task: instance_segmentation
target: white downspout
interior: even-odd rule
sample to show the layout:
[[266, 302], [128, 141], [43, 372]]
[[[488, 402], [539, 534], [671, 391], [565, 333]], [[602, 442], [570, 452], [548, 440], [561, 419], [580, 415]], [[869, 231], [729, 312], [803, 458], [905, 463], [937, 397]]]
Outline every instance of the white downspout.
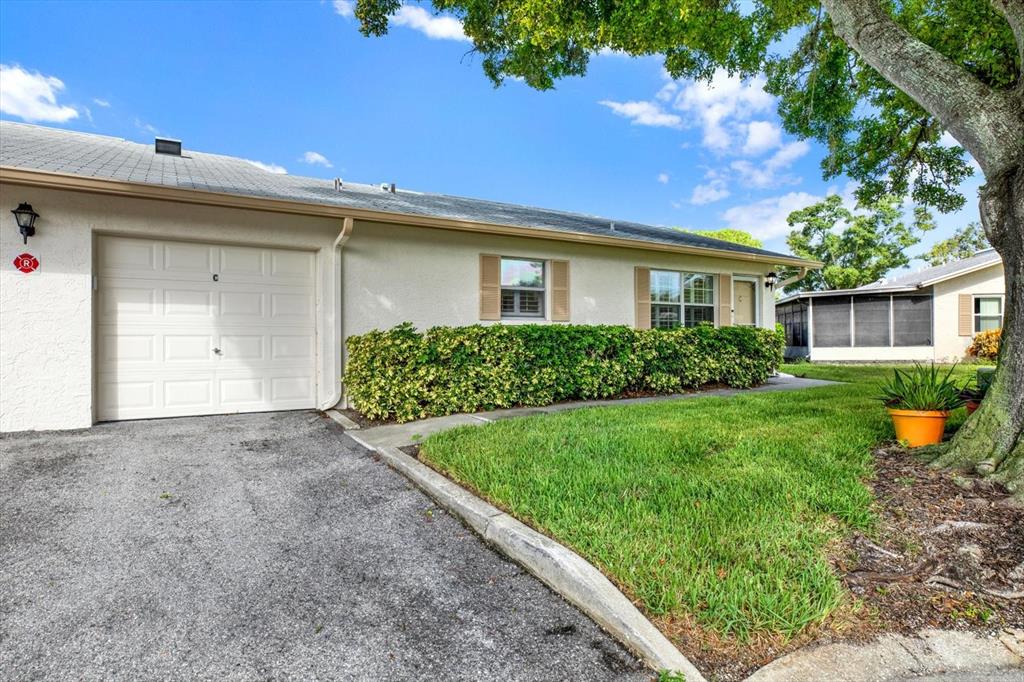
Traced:
[[803, 279], [808, 274], [809, 270], [807, 267], [801, 267], [796, 275], [790, 277], [778, 283], [776, 286], [780, 290]]
[[330, 397], [320, 405], [320, 410], [325, 411], [334, 407], [341, 401], [343, 392], [341, 376], [341, 370], [343, 365], [344, 345], [342, 334], [342, 304], [344, 296], [342, 290], [342, 250], [351, 235], [354, 222], [352, 218], [344, 218], [342, 222], [342, 228], [333, 244], [332, 251], [334, 262], [332, 282], [332, 290], [334, 297], [333, 313], [334, 341], [337, 347], [335, 359], [336, 363], [333, 369], [335, 377], [334, 391]]

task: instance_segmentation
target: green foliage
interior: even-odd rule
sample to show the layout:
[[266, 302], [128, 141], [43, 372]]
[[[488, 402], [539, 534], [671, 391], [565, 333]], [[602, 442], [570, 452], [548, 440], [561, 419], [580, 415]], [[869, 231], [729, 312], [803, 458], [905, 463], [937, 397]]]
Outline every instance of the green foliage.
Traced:
[[961, 393], [964, 387], [958, 384], [954, 377], [956, 366], [952, 366], [943, 375], [943, 371], [933, 363], [929, 365], [916, 364], [908, 370], [894, 369], [892, 377], [880, 384], [881, 399], [888, 408], [907, 410], [934, 411], [948, 411], [961, 407], [964, 403]]
[[551, 325], [500, 325], [432, 328], [420, 334], [409, 323], [348, 338], [348, 359], [344, 383], [356, 408], [369, 418], [404, 421], [438, 415], [526, 405], [538, 406], [566, 400], [612, 398], [630, 390], [668, 393], [715, 383], [744, 388], [763, 383], [780, 364], [785, 339], [778, 330], [733, 327], [715, 328], [708, 325], [670, 330], [637, 330], [624, 326]]
[[[818, 0], [754, 0], [750, 3], [679, 0], [668, 2], [571, 2], [567, 0], [433, 0], [434, 8], [459, 16], [487, 75], [497, 84], [511, 76], [539, 89], [552, 88], [557, 79], [585, 74], [591, 55], [607, 49], [635, 56], [658, 55], [672, 77], [709, 80], [718, 68], [746, 76], [767, 72], [767, 91], [779, 97], [779, 110], [788, 133], [820, 141], [830, 151], [822, 164], [826, 178], [846, 175], [859, 183], [858, 198], [863, 202], [891, 193], [946, 212], [960, 208], [965, 200], [956, 188], [973, 172], [961, 148], [942, 144], [943, 124], [887, 81], [834, 33], [831, 21]], [[1010, 26], [988, 0], [903, 0], [884, 4], [900, 26], [992, 88], [1012, 89], [1022, 71]], [[388, 30], [388, 17], [400, 7], [400, 0], [359, 0], [356, 11], [365, 35], [381, 35]], [[779, 45], [795, 46], [779, 55]]]
[[927, 252], [920, 257], [931, 265], [936, 266], [970, 257], [983, 249], [991, 248], [989, 242], [980, 223], [972, 222], [962, 228], [956, 230], [952, 237], [938, 242]]
[[705, 230], [687, 229], [681, 229], [681, 231], [702, 236], [725, 241], [756, 248], [764, 248], [764, 243], [748, 232], [737, 229]]
[[895, 196], [885, 196], [866, 207], [864, 212], [852, 212], [843, 206], [841, 196], [831, 195], [821, 202], [789, 214], [788, 223], [797, 229], [790, 233], [787, 243], [795, 255], [824, 262], [824, 267], [819, 271], [812, 271], [799, 284], [805, 290], [850, 289], [877, 281], [889, 270], [907, 265], [910, 261], [905, 251], [920, 241], [920, 234], [931, 229], [933, 225], [930, 214], [922, 208], [915, 210], [914, 222], [910, 225], [904, 225], [902, 211]]

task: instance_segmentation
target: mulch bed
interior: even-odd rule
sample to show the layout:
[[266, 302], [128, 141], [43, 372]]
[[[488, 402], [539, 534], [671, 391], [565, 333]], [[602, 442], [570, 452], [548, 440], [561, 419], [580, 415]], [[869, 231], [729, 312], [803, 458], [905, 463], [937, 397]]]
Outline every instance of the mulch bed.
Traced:
[[741, 680], [760, 667], [803, 646], [840, 642], [865, 642], [885, 633], [911, 634], [926, 628], [975, 631], [991, 635], [1008, 628], [1024, 628], [1024, 505], [1012, 500], [1005, 488], [970, 475], [929, 468], [899, 446], [889, 446], [875, 451], [876, 478], [868, 483], [876, 495], [877, 533], [871, 537], [855, 532], [830, 552], [833, 566], [854, 598], [826, 621], [787, 642], [766, 636], [744, 644], [719, 638], [691, 624], [676, 620], [657, 623], [695, 664], [711, 678], [724, 681]]

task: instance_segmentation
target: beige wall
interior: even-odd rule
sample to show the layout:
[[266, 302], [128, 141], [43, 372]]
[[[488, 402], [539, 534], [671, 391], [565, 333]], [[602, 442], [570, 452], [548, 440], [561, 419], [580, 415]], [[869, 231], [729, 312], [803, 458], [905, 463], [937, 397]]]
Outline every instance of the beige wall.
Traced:
[[[567, 259], [570, 263], [570, 292], [571, 324], [634, 324], [634, 268], [638, 266], [695, 272], [762, 275], [771, 269], [764, 264], [703, 257], [560, 242], [371, 223], [357, 222], [343, 255], [343, 286], [345, 293], [344, 328], [346, 337], [376, 328], [387, 328], [408, 320], [421, 329], [436, 325], [462, 325], [479, 323], [479, 254], [484, 253], [542, 259]], [[759, 282], [762, 326], [774, 326], [774, 301]]]
[[990, 295], [1004, 295], [1005, 289], [1004, 268], [999, 264], [948, 281], [939, 283], [934, 286], [935, 293], [934, 310], [935, 334], [935, 360], [951, 361], [963, 358], [972, 341], [972, 336], [958, 336], [958, 302], [960, 294], [969, 294], [973, 296]]
[[[340, 368], [333, 322], [337, 301], [332, 292], [333, 242], [342, 226], [337, 220], [114, 197], [0, 184], [0, 266], [0, 431], [81, 428], [93, 424], [92, 274], [94, 234], [101, 233], [316, 250], [318, 257], [318, 398], [325, 399], [337, 390]], [[10, 209], [20, 202], [30, 202], [39, 214], [36, 236], [23, 245]], [[41, 267], [30, 275], [14, 270], [12, 260], [23, 251], [37, 256]]]

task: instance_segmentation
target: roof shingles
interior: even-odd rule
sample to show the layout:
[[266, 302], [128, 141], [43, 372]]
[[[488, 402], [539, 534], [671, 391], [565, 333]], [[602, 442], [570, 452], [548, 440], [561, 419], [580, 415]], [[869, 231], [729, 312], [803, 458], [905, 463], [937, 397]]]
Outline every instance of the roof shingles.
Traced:
[[527, 227], [614, 237], [630, 240], [712, 249], [793, 261], [793, 256], [731, 243], [671, 229], [568, 212], [438, 194], [400, 190], [395, 193], [381, 191], [378, 186], [346, 183], [341, 191], [334, 191], [333, 181], [314, 178], [267, 172], [240, 158], [184, 150], [181, 157], [156, 154], [152, 146], [115, 138], [5, 121], [0, 121], [0, 166], [249, 196], [279, 199], [314, 204], [358, 208], [409, 215], [437, 217], [519, 227]]

